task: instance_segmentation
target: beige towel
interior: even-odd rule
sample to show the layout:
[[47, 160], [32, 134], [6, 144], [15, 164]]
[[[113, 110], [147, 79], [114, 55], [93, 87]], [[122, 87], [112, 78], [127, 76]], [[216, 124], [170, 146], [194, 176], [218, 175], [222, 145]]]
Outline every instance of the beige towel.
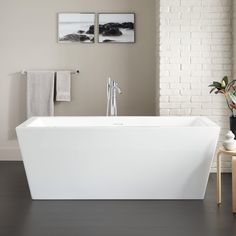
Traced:
[[71, 101], [71, 72], [69, 71], [60, 71], [56, 72], [56, 101], [64, 101], [68, 102]]
[[54, 82], [55, 72], [51, 71], [31, 71], [27, 72], [27, 117], [29, 118], [33, 116], [53, 116], [54, 114]]

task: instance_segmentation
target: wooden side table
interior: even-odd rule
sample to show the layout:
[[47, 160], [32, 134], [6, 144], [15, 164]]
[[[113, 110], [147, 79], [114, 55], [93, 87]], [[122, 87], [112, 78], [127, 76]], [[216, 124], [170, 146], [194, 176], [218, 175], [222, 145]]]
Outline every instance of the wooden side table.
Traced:
[[217, 154], [217, 204], [221, 204], [221, 155], [224, 154], [232, 157], [232, 209], [233, 213], [236, 213], [236, 150], [230, 151], [225, 150], [223, 147], [221, 148], [219, 148]]

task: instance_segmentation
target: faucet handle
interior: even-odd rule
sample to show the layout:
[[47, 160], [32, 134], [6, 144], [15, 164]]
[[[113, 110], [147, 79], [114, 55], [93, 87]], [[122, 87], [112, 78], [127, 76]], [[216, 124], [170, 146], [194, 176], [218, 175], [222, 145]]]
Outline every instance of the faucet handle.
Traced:
[[116, 87], [119, 94], [123, 94], [122, 93], [121, 89], [117, 86]]
[[120, 95], [121, 93], [122, 95], [122, 92], [120, 88], [121, 87], [119, 87], [117, 82], [115, 82], [115, 87]]

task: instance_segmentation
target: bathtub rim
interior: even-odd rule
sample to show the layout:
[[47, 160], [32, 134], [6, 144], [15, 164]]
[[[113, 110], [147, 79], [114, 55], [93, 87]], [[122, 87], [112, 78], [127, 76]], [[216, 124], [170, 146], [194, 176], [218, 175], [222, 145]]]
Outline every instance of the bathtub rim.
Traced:
[[[220, 126], [207, 117], [203, 116], [118, 116], [116, 117], [122, 118], [126, 118], [143, 119], [148, 118], [146, 119], [155, 118], [165, 118], [169, 119], [174, 118], [172, 119], [179, 118], [185, 118], [185, 119], [189, 118], [193, 119], [194, 122], [195, 119], [199, 119], [205, 124], [203, 125], [175, 125], [171, 126], [167, 125], [154, 125], [156, 124], [150, 125], [141, 124], [137, 125], [110, 124], [104, 125], [95, 125], [97, 124], [82, 126], [84, 125], [77, 125], [65, 126], [61, 125], [53, 126], [28, 126], [32, 123], [38, 119], [43, 118], [41, 119], [54, 118], [63, 118], [67, 119], [74, 118], [97, 118], [95, 117], [108, 118], [109, 120], [110, 116], [104, 116], [36, 116], [28, 119], [16, 127], [16, 130], [23, 129], [42, 129], [49, 128], [56, 129], [54, 128], [62, 129], [67, 128], [65, 129], [76, 128], [103, 128], [124, 127], [134, 127], [151, 128], [149, 127], [156, 128], [220, 128]], [[113, 118], [115, 117], [110, 117]]]

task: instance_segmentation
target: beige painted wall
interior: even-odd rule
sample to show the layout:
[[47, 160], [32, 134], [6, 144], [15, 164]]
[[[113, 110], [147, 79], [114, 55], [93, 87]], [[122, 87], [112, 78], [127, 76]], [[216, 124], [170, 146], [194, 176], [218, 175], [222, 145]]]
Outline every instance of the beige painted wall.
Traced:
[[[0, 132], [0, 159], [19, 159], [19, 152], [15, 134], [15, 127], [26, 119], [26, 80], [20, 78], [19, 72], [23, 69], [74, 69], [79, 68], [81, 72], [79, 76], [72, 81], [72, 103], [57, 103], [55, 109], [56, 115], [104, 115], [106, 103], [106, 82], [108, 75], [118, 81], [123, 91], [123, 95], [119, 99], [119, 115], [155, 115], [155, 0], [40, 0], [10, 0], [6, 1], [0, 0], [0, 28], [1, 32], [0, 41], [0, 121], [1, 125]], [[137, 42], [133, 44], [61, 44], [57, 44], [57, 12], [87, 12], [136, 12]]]

